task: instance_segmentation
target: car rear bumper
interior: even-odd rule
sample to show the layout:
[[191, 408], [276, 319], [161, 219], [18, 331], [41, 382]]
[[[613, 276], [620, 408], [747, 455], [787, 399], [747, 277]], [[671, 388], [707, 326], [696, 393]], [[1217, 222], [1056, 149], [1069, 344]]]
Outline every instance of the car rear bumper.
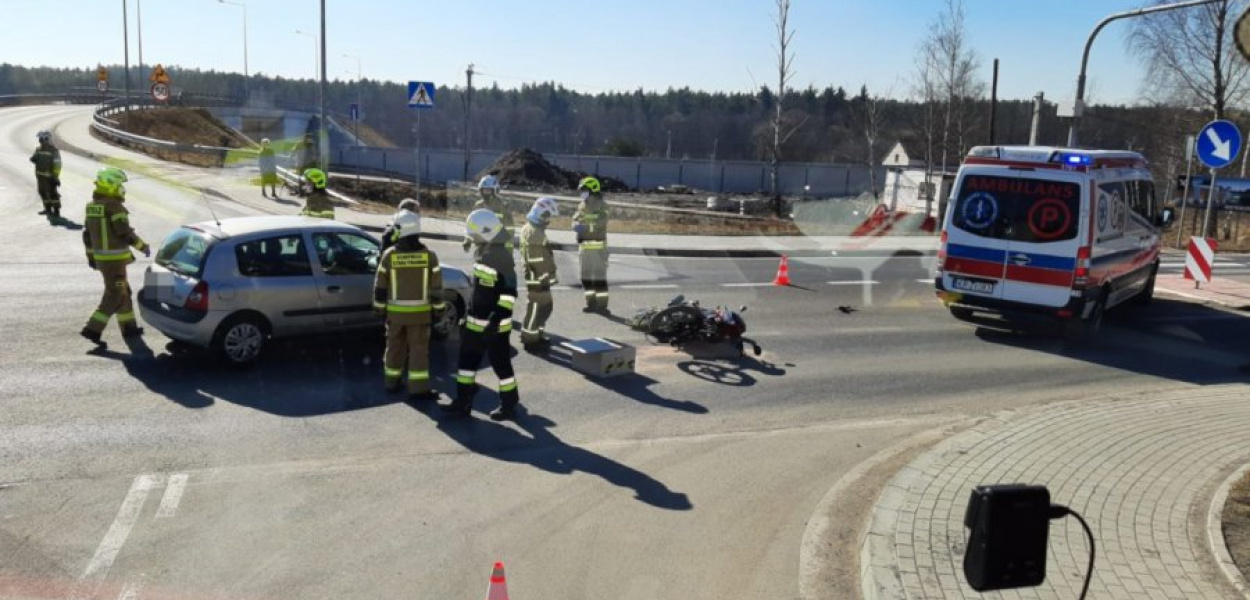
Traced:
[[213, 335], [223, 316], [212, 311], [206, 312], [193, 311], [180, 307], [164, 305], [147, 293], [149, 289], [145, 288], [138, 293], [139, 316], [146, 324], [175, 340], [202, 347], [207, 347], [211, 345]]
[[1086, 308], [1092, 298], [1090, 289], [1079, 295], [1073, 295], [1067, 304], [1060, 307], [1044, 306], [977, 296], [946, 288], [940, 275], [935, 280], [935, 287], [937, 298], [949, 307], [963, 308], [976, 312], [989, 313], [1010, 321], [1033, 322], [1063, 320], [1083, 317]]

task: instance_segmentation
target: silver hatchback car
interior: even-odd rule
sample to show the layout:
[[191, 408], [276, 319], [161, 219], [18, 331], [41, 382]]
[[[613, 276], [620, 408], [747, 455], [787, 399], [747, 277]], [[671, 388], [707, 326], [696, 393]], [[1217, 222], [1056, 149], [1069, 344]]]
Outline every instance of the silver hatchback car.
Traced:
[[[257, 360], [270, 338], [380, 327], [382, 320], [372, 312], [373, 283], [380, 252], [379, 241], [355, 226], [330, 220], [289, 216], [266, 216], [229, 219], [183, 226], [162, 242], [152, 266], [145, 271], [144, 286], [138, 295], [140, 316], [144, 322], [178, 342], [214, 350], [228, 363], [245, 366]], [[462, 270], [444, 266], [442, 270], [447, 311], [432, 329], [435, 340], [452, 334], [462, 314], [471, 284]]]

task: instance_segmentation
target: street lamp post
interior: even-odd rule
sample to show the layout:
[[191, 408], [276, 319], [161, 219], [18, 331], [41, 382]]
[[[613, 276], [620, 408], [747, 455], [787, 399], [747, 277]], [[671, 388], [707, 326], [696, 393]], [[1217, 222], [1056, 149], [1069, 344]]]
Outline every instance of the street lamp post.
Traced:
[[1184, 2], [1155, 6], [1109, 15], [1100, 21], [1095, 27], [1088, 38], [1085, 46], [1078, 78], [1072, 121], [1070, 125], [1067, 143], [1068, 147], [1077, 147], [1077, 131], [1079, 122], [1083, 109], [1087, 65], [1091, 48], [1095, 38], [1106, 25], [1114, 21], [1127, 18], [1142, 16], [1148, 14], [1221, 2], [1225, 0], [1191, 0]]
[[122, 0], [123, 16], [123, 32], [124, 54], [125, 86], [125, 98], [123, 103], [127, 112], [129, 111], [131, 87], [130, 86], [131, 82], [129, 66], [128, 18], [128, 0]]
[[137, 16], [138, 55], [138, 77], [140, 81], [143, 81], [143, 76], [144, 72], [142, 27], [141, 8], [142, 0], [136, 0]]
[[217, 0], [222, 4], [240, 7], [243, 13], [243, 42], [244, 64], [244, 77], [245, 91], [244, 95], [245, 103], [250, 97], [250, 85], [249, 80], [250, 76], [248, 64], [248, 42], [247, 7], [245, 3], [226, 0]]
[[362, 61], [360, 57], [344, 53], [342, 56], [349, 59], [355, 59], [357, 66], [356, 80], [357, 94], [357, 111], [353, 118], [354, 132], [356, 151], [356, 162], [357, 182], [360, 179], [362, 143], [359, 132], [359, 125], [363, 109], [362, 98]]

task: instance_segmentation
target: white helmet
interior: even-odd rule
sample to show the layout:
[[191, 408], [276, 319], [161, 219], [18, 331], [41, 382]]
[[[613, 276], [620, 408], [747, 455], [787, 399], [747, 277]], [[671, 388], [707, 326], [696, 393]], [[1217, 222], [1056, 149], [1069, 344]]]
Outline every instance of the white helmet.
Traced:
[[398, 231], [398, 238], [402, 239], [409, 236], [414, 236], [420, 234], [420, 218], [418, 214], [407, 210], [403, 210], [398, 213], [394, 219], [393, 224]]
[[50, 131], [46, 130], [42, 130], [37, 133], [37, 139], [40, 143], [50, 141], [51, 137]]
[[501, 187], [499, 180], [494, 175], [487, 175], [480, 180], [477, 187], [479, 192], [484, 192], [490, 189], [493, 193], [498, 194]]
[[485, 209], [478, 209], [470, 213], [466, 220], [466, 234], [476, 242], [484, 243], [493, 240], [503, 228], [502, 224], [499, 218], [493, 211]]
[[266, 146], [271, 144], [271, 140], [268, 138], [263, 138], [262, 137], [261, 144]]
[[554, 198], [548, 197], [541, 197], [535, 201], [532, 207], [526, 217], [529, 222], [538, 225], [544, 225], [550, 222], [552, 218], [559, 215], [558, 203]]

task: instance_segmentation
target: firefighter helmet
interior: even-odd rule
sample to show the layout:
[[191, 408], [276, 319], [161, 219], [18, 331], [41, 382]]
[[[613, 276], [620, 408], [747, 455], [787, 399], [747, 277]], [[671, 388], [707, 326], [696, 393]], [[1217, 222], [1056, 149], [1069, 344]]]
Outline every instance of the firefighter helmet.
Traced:
[[417, 235], [420, 233], [420, 217], [414, 212], [403, 210], [395, 217], [393, 224], [398, 230], [398, 236], [401, 240], [406, 237]]
[[319, 169], [311, 168], [304, 171], [303, 178], [310, 182], [315, 189], [321, 190], [326, 188], [327, 184], [327, 177], [325, 172]]
[[601, 184], [595, 177], [585, 177], [578, 183], [578, 191], [584, 190], [596, 195], [601, 192]]
[[478, 209], [470, 213], [466, 220], [466, 234], [475, 241], [481, 243], [489, 242], [497, 236], [503, 228], [500, 218], [492, 210]]
[[114, 167], [110, 167], [102, 170], [97, 173], [95, 184], [95, 189], [97, 193], [108, 196], [121, 197], [125, 194], [124, 185], [129, 179], [122, 170]]
[[40, 143], [44, 143], [50, 141], [52, 136], [50, 131], [46, 130], [42, 130], [37, 133], [37, 139]]
[[526, 217], [529, 222], [535, 225], [545, 225], [549, 223], [551, 219], [559, 214], [558, 204], [552, 197], [542, 197], [536, 200]]

